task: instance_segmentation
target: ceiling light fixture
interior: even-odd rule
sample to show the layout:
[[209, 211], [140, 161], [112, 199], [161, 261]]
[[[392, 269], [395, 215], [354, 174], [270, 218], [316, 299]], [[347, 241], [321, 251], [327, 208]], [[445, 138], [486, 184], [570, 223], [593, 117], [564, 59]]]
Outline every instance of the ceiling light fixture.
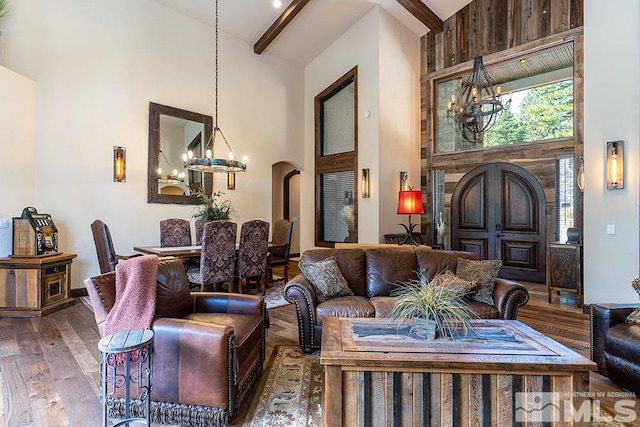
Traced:
[[280, 0], [274, 0], [273, 3], [272, 2], [274, 8], [279, 8], [283, 5], [282, 4]]
[[[196, 157], [191, 150], [183, 155], [184, 166], [191, 170], [204, 172], [219, 173], [225, 173], [242, 172], [246, 171], [247, 156], [244, 156], [241, 161], [236, 160], [236, 157], [226, 138], [218, 125], [218, 89], [219, 71], [218, 62], [219, 50], [218, 46], [219, 36], [219, 25], [218, 0], [216, 0], [215, 5], [215, 103], [214, 128], [210, 138], [206, 143], [203, 157]], [[214, 157], [214, 149], [216, 138], [218, 132], [229, 150], [228, 159]]]
[[483, 133], [493, 126], [504, 107], [500, 86], [495, 87], [483, 63], [481, 55], [475, 58], [472, 73], [461, 80], [462, 88], [458, 97], [453, 94], [447, 108], [447, 115], [453, 118], [465, 139], [473, 143], [481, 142]]

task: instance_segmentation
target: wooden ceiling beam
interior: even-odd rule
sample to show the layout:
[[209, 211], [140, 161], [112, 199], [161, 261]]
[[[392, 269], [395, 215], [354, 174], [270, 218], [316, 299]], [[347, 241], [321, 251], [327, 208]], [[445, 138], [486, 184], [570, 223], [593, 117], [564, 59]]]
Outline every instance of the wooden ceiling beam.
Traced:
[[261, 54], [273, 41], [285, 28], [310, 0], [293, 0], [291, 3], [254, 45], [254, 52], [257, 54]]
[[432, 33], [437, 34], [443, 31], [444, 25], [443, 20], [438, 17], [435, 13], [420, 0], [397, 0], [401, 5], [420, 21], [431, 30]]

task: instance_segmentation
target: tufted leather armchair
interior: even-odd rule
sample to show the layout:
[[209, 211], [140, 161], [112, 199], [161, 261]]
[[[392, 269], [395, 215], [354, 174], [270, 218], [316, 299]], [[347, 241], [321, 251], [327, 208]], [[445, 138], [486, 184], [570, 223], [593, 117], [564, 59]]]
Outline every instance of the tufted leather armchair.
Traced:
[[[391, 294], [397, 281], [405, 281], [416, 278], [416, 272], [424, 268], [429, 279], [448, 269], [455, 271], [458, 257], [477, 259], [476, 255], [471, 252], [435, 250], [428, 247], [398, 246], [344, 249], [313, 249], [305, 251], [302, 256], [302, 261], [315, 262], [334, 256], [354, 296], [340, 297], [318, 303], [315, 290], [310, 282], [303, 274], [299, 274], [284, 286], [284, 299], [296, 305], [299, 333], [299, 343], [305, 352], [310, 352], [321, 347], [322, 328], [323, 319], [327, 317], [389, 317], [395, 299]], [[493, 318], [511, 320], [516, 318], [518, 308], [528, 302], [528, 290], [518, 282], [497, 278], [493, 295], [494, 305], [473, 301], [468, 303], [480, 318]]]
[[[155, 316], [151, 328], [154, 333], [152, 368], [152, 421], [159, 424], [178, 424], [184, 426], [226, 426], [238, 412], [256, 383], [262, 371], [265, 355], [266, 329], [268, 325], [267, 310], [262, 296], [221, 293], [190, 293], [183, 265], [178, 258], [159, 259]], [[111, 272], [84, 280], [101, 336], [104, 322], [115, 301], [115, 272]], [[117, 410], [124, 411], [121, 403]]]
[[591, 359], [598, 364], [597, 372], [607, 377], [620, 386], [640, 396], [640, 324], [634, 323], [626, 323], [626, 317], [639, 306], [636, 305], [612, 304], [590, 304], [591, 344]]

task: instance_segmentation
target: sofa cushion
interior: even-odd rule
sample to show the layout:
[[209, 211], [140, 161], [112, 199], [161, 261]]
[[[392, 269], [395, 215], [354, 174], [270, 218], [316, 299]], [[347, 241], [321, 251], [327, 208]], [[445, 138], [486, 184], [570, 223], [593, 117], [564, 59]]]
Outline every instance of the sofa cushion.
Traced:
[[380, 296], [376, 297], [373, 297], [369, 300], [374, 307], [375, 311], [375, 317], [382, 318], [390, 318], [392, 312], [393, 306], [397, 298], [398, 297], [386, 296]]
[[177, 258], [167, 258], [158, 260], [157, 287], [155, 317], [168, 318], [181, 318], [191, 312], [192, 305], [192, 301], [184, 266], [182, 262]]
[[444, 273], [436, 275], [429, 283], [432, 287], [442, 287], [447, 288], [456, 293], [462, 295], [470, 293], [476, 286], [475, 282], [471, 282], [456, 275], [448, 269]]
[[302, 255], [302, 261], [309, 262], [316, 262], [333, 256], [337, 259], [338, 265], [351, 290], [355, 295], [362, 296], [367, 296], [366, 283], [366, 257], [364, 249], [339, 249], [319, 248], [305, 251]]
[[494, 304], [493, 295], [495, 280], [502, 265], [502, 260], [471, 260], [463, 258], [459, 258], [457, 264], [456, 275], [476, 283], [476, 291], [469, 296], [472, 300], [490, 304]]
[[316, 321], [321, 325], [325, 317], [375, 317], [375, 310], [373, 306], [367, 298], [358, 296], [348, 296], [344, 297], [334, 298], [321, 303], [316, 308]]
[[398, 246], [394, 247], [373, 248], [366, 251], [366, 261], [367, 295], [369, 298], [377, 296], [389, 296], [396, 287], [398, 282], [405, 282], [413, 279], [417, 279], [418, 266], [415, 254], [412, 246]]
[[330, 257], [324, 260], [315, 262], [310, 262], [300, 261], [299, 264], [300, 269], [308, 280], [311, 282], [316, 291], [316, 295], [318, 302], [322, 302], [332, 298], [354, 295], [349, 287], [339, 267], [335, 257]]
[[474, 253], [461, 251], [441, 250], [434, 250], [420, 246], [415, 248], [415, 253], [419, 270], [424, 271], [427, 278], [430, 279], [434, 278], [437, 274], [442, 273], [448, 270], [455, 272], [456, 270], [458, 259], [463, 258], [477, 260], [477, 257]]
[[467, 299], [467, 304], [469, 308], [473, 311], [475, 318], [488, 319], [500, 319], [500, 314], [498, 308], [494, 305]]
[[640, 353], [637, 348], [640, 348], [640, 324], [634, 323], [621, 323], [611, 327], [606, 333], [604, 345], [605, 351], [607, 353], [640, 365]]

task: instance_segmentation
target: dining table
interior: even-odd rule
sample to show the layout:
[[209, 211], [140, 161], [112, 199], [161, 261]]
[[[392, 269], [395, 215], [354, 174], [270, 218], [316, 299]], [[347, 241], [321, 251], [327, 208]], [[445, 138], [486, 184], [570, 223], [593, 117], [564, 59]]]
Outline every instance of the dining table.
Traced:
[[[166, 257], [170, 256], [175, 257], [188, 259], [199, 258], [201, 254], [201, 245], [184, 246], [166, 247], [161, 247], [159, 244], [154, 246], [134, 246], [134, 251], [146, 254], [156, 255], [159, 257]], [[236, 252], [239, 248], [239, 243], [236, 241]], [[268, 248], [274, 247], [270, 241], [268, 244]]]

